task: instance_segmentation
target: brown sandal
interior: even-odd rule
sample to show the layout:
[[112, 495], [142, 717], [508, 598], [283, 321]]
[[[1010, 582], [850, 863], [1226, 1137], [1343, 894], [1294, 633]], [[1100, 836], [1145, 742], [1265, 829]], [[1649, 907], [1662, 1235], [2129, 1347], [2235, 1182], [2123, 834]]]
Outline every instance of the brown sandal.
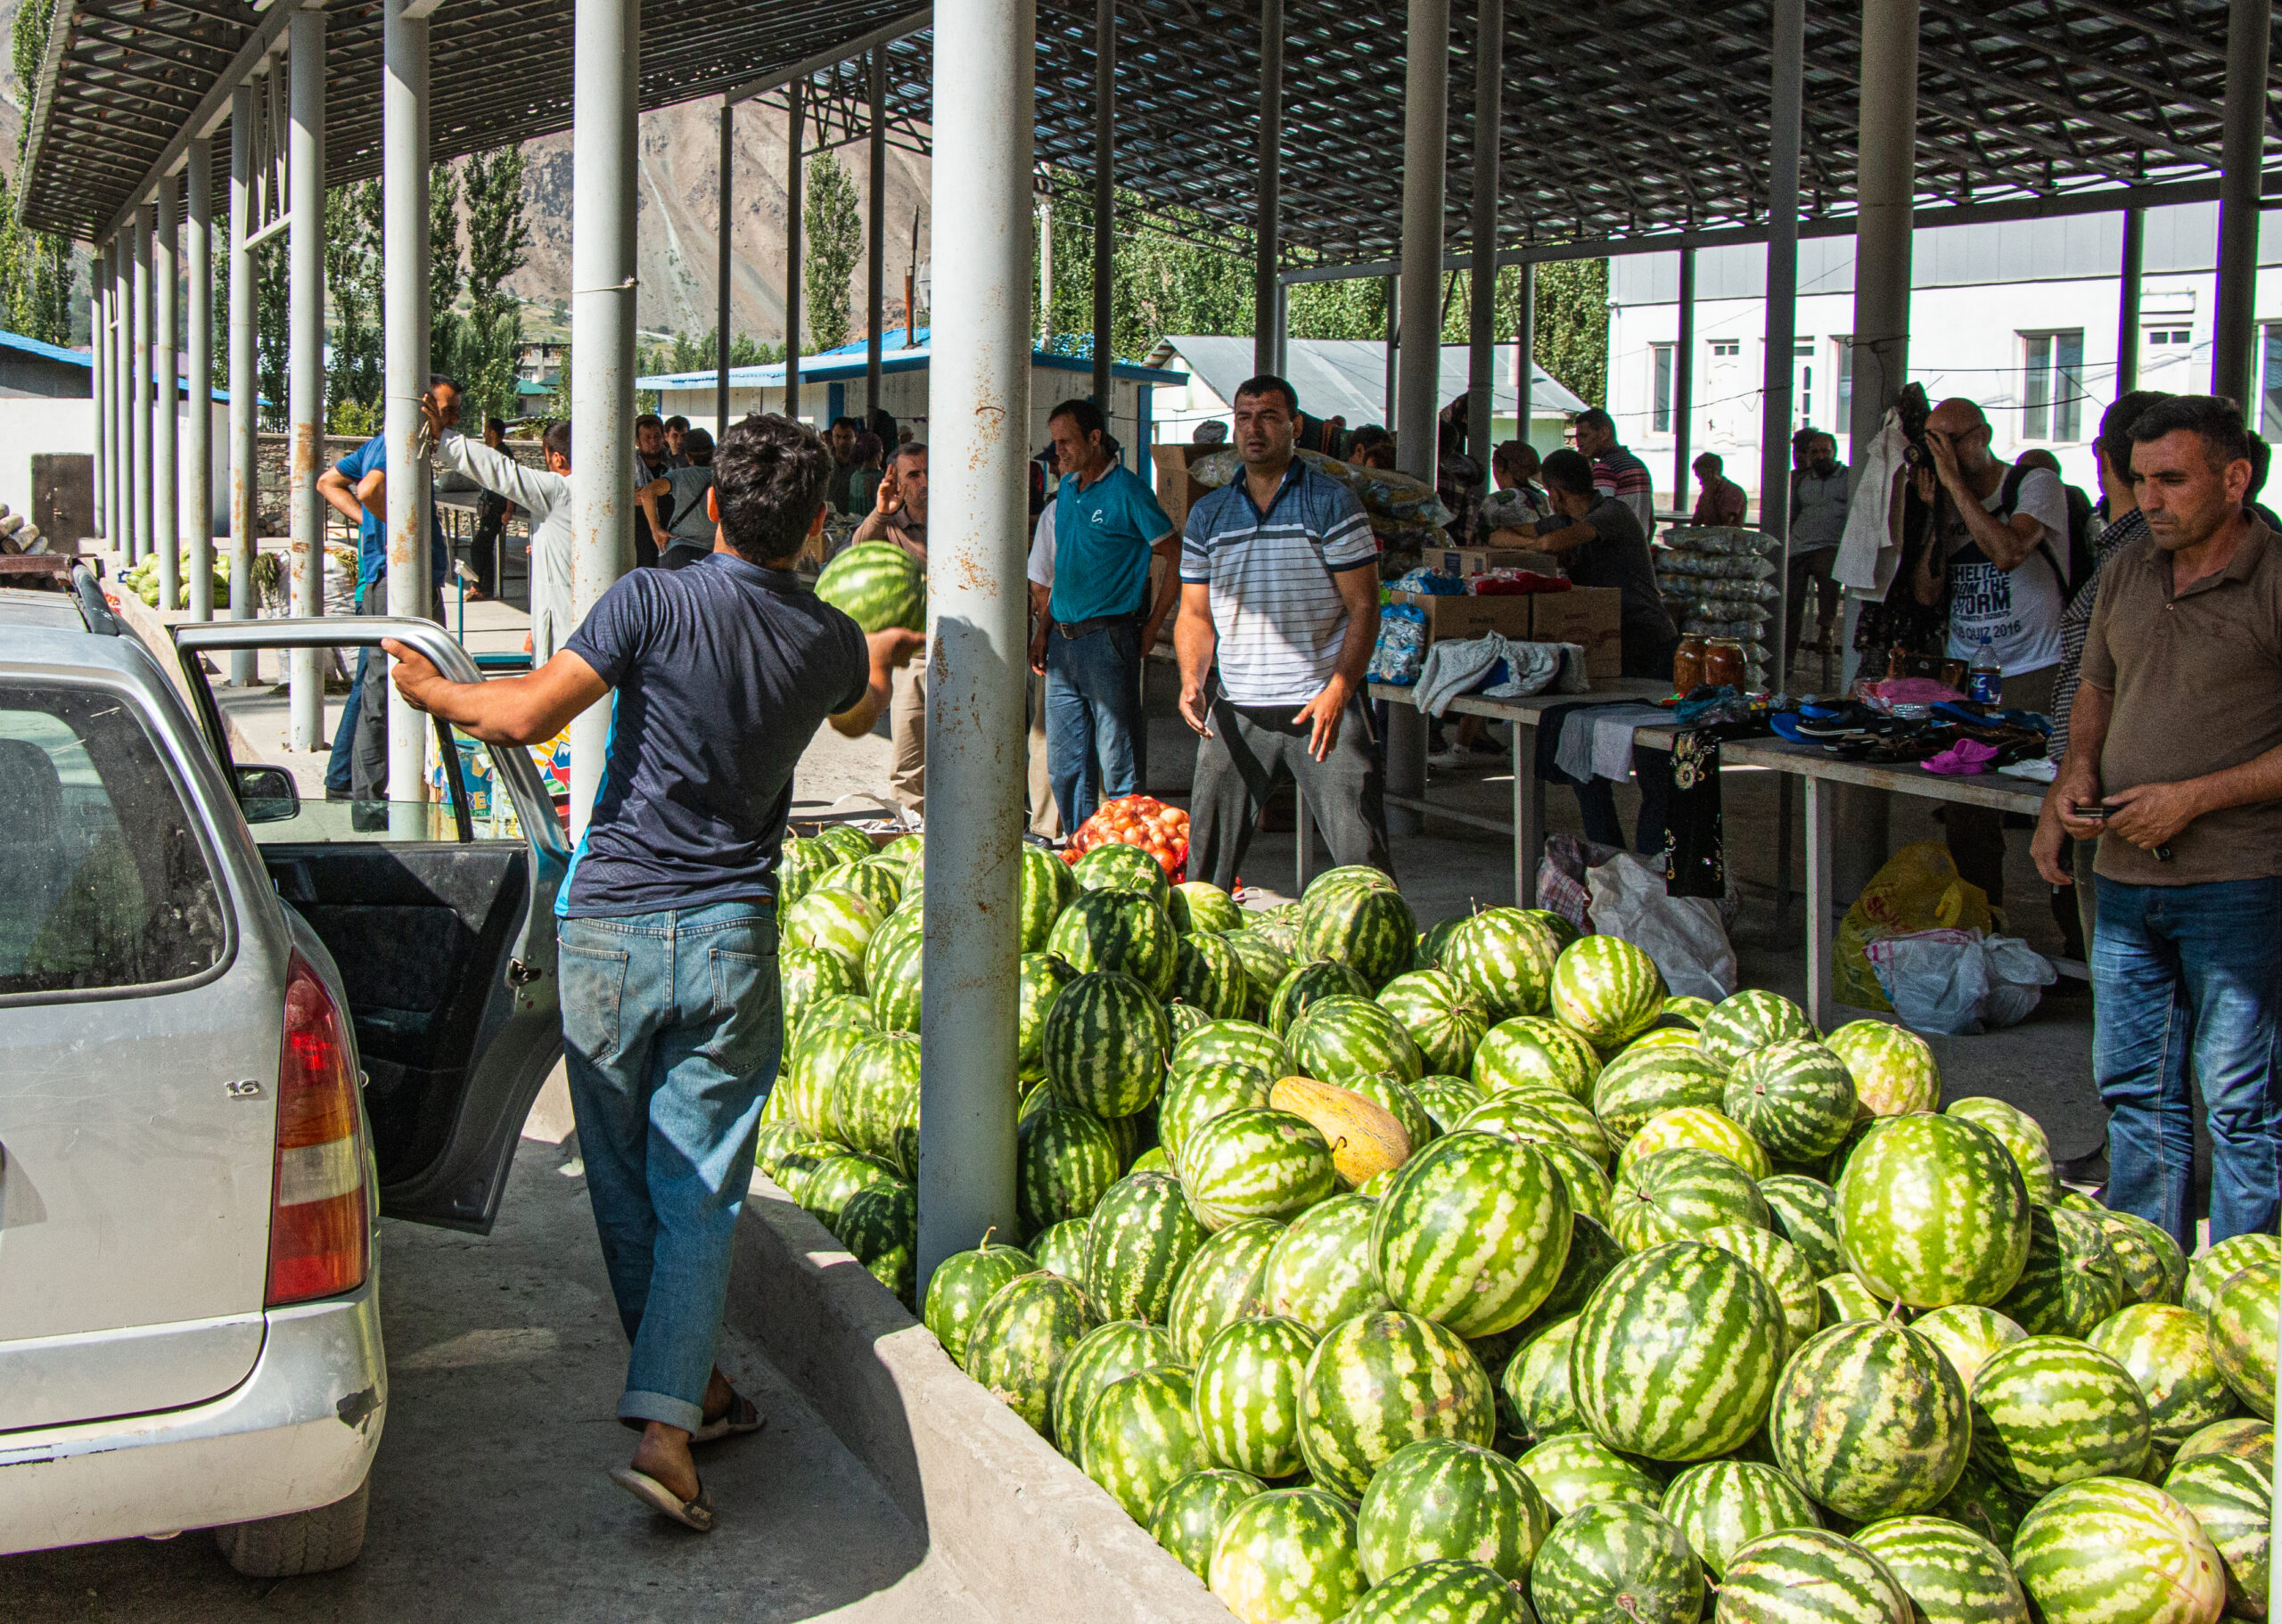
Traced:
[[699, 1532], [710, 1531], [715, 1514], [700, 1479], [697, 1495], [685, 1502], [658, 1480], [632, 1467], [617, 1467], [610, 1470], [609, 1478], [653, 1510]]

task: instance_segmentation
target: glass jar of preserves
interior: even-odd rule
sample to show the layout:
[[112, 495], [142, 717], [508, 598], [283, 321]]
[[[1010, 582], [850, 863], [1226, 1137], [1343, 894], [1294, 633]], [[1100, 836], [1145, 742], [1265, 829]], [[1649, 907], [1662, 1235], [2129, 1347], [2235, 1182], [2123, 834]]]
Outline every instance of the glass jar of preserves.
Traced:
[[1703, 637], [1687, 634], [1679, 640], [1673, 660], [1672, 685], [1675, 691], [1684, 696], [1703, 682], [1705, 644]]
[[1714, 686], [1732, 686], [1740, 690], [1746, 683], [1746, 664], [1743, 645], [1738, 638], [1715, 637], [1706, 641], [1703, 660], [1703, 682]]

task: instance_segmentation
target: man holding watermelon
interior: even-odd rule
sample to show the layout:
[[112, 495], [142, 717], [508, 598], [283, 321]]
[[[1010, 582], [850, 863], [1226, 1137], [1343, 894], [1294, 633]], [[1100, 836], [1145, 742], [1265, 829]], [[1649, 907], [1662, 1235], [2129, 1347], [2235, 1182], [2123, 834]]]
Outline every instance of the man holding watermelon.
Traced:
[[561, 652], [530, 675], [470, 684], [449, 683], [419, 653], [391, 640], [396, 683], [409, 702], [494, 745], [546, 740], [606, 694], [614, 700], [608, 758], [588, 826], [557, 896], [564, 1048], [581, 1154], [612, 1289], [632, 1351], [618, 1417], [644, 1434], [631, 1464], [611, 1476], [652, 1508], [700, 1530], [713, 1521], [690, 1446], [760, 1426], [762, 1418], [714, 1365], [738, 1212], [753, 1163], [760, 1107], [776, 1079], [783, 1039], [774, 899], [795, 764], [822, 721], [861, 737], [887, 704], [892, 671], [910, 659], [921, 635], [899, 627], [865, 636], [853, 620], [800, 586], [792, 563], [820, 527], [831, 460], [815, 433], [774, 414], [734, 425], [717, 449], [709, 510], [718, 527], [713, 553], [679, 570], [634, 570], [609, 589]]

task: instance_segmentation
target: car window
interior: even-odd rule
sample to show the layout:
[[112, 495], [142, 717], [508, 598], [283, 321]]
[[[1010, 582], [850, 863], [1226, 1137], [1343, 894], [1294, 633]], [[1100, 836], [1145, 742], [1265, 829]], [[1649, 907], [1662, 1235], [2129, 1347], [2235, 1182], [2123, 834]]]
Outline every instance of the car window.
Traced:
[[0, 995], [91, 991], [168, 982], [198, 974], [219, 964], [225, 945], [224, 918], [218, 888], [168, 770], [133, 706], [109, 691], [58, 685], [0, 684]]

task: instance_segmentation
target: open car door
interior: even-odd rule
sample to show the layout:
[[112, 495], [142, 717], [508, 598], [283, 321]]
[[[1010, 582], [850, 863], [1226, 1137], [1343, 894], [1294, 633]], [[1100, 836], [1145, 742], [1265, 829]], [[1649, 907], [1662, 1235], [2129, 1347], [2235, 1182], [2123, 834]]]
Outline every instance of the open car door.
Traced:
[[525, 1116], [561, 1052], [554, 904], [571, 855], [528, 750], [482, 745], [437, 719], [430, 747], [430, 800], [391, 803], [300, 800], [289, 772], [234, 762], [230, 733], [199, 656], [236, 650], [342, 650], [349, 663], [389, 636], [417, 649], [454, 681], [480, 681], [478, 668], [442, 627], [425, 619], [364, 617], [182, 624], [172, 628], [187, 687], [278, 891], [332, 954], [347, 991], [364, 1068], [383, 1213], [481, 1233], [491, 1227]]

